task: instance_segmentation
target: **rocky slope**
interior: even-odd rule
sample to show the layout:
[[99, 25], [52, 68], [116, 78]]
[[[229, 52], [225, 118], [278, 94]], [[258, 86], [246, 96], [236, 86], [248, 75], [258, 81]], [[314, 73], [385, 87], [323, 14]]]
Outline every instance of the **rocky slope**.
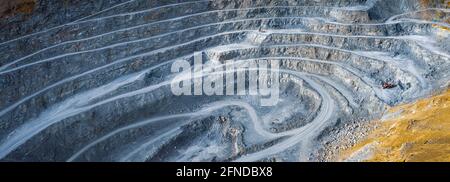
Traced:
[[367, 136], [365, 140], [362, 140], [353, 147], [342, 153], [342, 160], [347, 161], [380, 161], [403, 162], [450, 162], [450, 90], [439, 95], [430, 98], [422, 99], [416, 102], [391, 108], [388, 115], [376, 123], [379, 126]]
[[[1, 19], [0, 26], [4, 31], [0, 32], [0, 152], [0, 159], [6, 161], [325, 161], [334, 159], [337, 144], [343, 140], [356, 141], [350, 137], [365, 135], [365, 131], [355, 129], [371, 120], [381, 117], [387, 107], [416, 100], [448, 85], [450, 69], [449, 42], [449, 1], [391, 0], [213, 0], [156, 0], [64, 1], [36, 0], [32, 13], [13, 13]], [[257, 96], [173, 96], [169, 82], [175, 75], [170, 72], [171, 64], [179, 59], [193, 62], [196, 51], [207, 62], [217, 66], [223, 65], [229, 59], [244, 63], [253, 60], [271, 60], [280, 63], [280, 103], [274, 107], [260, 107]], [[391, 83], [393, 88], [382, 88], [385, 83]]]

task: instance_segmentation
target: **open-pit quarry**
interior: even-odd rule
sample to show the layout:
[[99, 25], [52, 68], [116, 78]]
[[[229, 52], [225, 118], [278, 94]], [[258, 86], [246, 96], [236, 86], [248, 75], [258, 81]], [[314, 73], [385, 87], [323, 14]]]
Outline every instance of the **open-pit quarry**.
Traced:
[[[370, 121], [381, 118], [389, 107], [415, 101], [447, 88], [450, 80], [450, 0], [136, 0], [82, 1], [20, 0], [15, 3], [5, 3], [0, 10], [0, 161], [9, 161], [250, 161], [335, 161], [341, 148], [350, 147], [371, 130]], [[203, 62], [216, 66], [225, 65], [229, 60], [237, 63], [270, 61], [279, 63], [279, 102], [274, 106], [261, 106], [260, 101], [262, 96], [241, 94], [231, 95], [195, 95], [175, 96], [171, 89], [171, 80], [179, 74], [171, 71], [172, 63], [182, 60], [193, 63], [196, 56], [200, 56]]]

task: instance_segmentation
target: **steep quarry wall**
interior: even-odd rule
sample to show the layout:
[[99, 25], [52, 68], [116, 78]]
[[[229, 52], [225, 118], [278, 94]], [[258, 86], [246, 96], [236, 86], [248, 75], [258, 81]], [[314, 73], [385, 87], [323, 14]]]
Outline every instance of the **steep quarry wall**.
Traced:
[[[382, 116], [387, 107], [416, 100], [448, 85], [450, 69], [448, 18], [448, 1], [390, 0], [258, 0], [155, 0], [63, 1], [38, 0], [30, 13], [14, 13], [0, 20], [0, 35], [0, 159], [6, 161], [323, 161], [332, 160], [336, 150], [336, 144], [345, 137], [355, 144], [355, 137], [364, 136], [365, 132], [354, 129]], [[243, 95], [221, 96], [173, 96], [169, 82], [177, 75], [170, 72], [172, 63], [183, 60], [193, 63], [197, 55], [213, 67], [222, 66], [233, 59], [238, 65], [254, 61], [271, 61], [279, 63], [280, 101], [275, 107], [264, 107], [259, 104], [260, 96]]]

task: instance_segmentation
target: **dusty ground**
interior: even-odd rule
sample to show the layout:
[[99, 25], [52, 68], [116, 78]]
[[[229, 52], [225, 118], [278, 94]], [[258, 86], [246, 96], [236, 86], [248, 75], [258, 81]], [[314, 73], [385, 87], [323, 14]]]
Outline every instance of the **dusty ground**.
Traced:
[[350, 161], [381, 161], [404, 162], [435, 161], [450, 161], [450, 89], [447, 92], [427, 99], [423, 99], [414, 103], [395, 107], [390, 110], [391, 116], [383, 120], [378, 122], [379, 127], [373, 131], [366, 139], [358, 143], [353, 147], [342, 152], [343, 159]]

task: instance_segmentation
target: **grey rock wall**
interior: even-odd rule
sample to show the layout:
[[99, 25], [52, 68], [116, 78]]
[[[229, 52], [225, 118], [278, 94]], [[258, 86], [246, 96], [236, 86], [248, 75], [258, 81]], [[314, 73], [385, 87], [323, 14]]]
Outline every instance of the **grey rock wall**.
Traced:
[[[0, 159], [4, 161], [314, 161], [330, 159], [332, 152], [323, 143], [339, 140], [340, 134], [332, 131], [348, 131], [348, 128], [380, 117], [388, 106], [413, 101], [443, 88], [448, 84], [450, 70], [448, 8], [447, 2], [410, 0], [395, 1], [387, 0], [258, 0], [185, 0], [155, 0], [63, 1], [39, 0], [32, 14], [17, 14], [0, 20], [0, 35]], [[194, 61], [194, 52], [199, 52], [205, 62], [210, 62], [218, 66], [232, 60], [243, 62], [270, 60], [280, 62], [280, 102], [274, 107], [263, 107], [259, 105], [260, 96], [173, 96], [168, 83], [175, 76], [170, 71], [171, 64], [178, 60]], [[383, 89], [383, 83], [393, 83], [395, 88]]]

